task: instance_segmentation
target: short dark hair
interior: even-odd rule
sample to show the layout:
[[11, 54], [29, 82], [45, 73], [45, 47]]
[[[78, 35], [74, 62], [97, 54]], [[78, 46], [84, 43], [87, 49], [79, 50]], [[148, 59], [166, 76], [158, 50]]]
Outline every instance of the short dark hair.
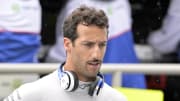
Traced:
[[107, 28], [107, 31], [109, 26], [108, 21], [108, 19], [104, 11], [100, 9], [97, 9], [93, 7], [89, 7], [85, 5], [81, 5], [80, 7], [76, 9], [66, 18], [64, 22], [63, 29], [64, 37], [65, 37], [69, 38], [73, 43], [78, 36], [77, 31], [77, 25], [81, 23], [88, 26], [89, 25], [95, 25], [101, 28]]

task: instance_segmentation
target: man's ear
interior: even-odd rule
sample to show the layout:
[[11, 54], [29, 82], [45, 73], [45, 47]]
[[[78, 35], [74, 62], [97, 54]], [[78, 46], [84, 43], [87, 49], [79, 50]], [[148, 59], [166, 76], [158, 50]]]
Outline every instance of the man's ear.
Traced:
[[68, 38], [64, 38], [64, 47], [66, 51], [66, 52], [70, 52], [71, 51], [72, 43], [70, 39]]

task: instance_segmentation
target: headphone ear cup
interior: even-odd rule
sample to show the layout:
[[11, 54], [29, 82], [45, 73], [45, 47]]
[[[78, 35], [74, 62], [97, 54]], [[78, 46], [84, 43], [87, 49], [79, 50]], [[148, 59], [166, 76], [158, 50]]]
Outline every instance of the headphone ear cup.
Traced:
[[60, 84], [61, 88], [63, 88], [65, 90], [69, 88], [70, 84], [70, 78], [67, 72], [62, 72], [62, 75], [60, 77]]
[[68, 75], [69, 79], [69, 87], [66, 89], [64, 89], [71, 92], [78, 88], [79, 82], [78, 77], [76, 73], [72, 71], [63, 71]]
[[89, 94], [90, 96], [97, 95], [98, 95], [100, 90], [102, 86], [103, 80], [100, 79], [102, 78], [97, 77], [97, 78], [94, 83], [92, 83], [89, 89], [88, 95]]

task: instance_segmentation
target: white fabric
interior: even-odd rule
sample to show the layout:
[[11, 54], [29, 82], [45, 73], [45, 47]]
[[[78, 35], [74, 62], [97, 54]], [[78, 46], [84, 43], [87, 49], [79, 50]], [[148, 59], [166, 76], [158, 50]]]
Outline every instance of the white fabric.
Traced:
[[88, 95], [88, 90], [90, 82], [80, 82], [79, 88], [74, 91], [75, 92], [70, 92], [63, 90], [60, 86], [60, 82], [58, 76], [58, 72], [56, 71], [49, 75], [36, 81], [35, 82], [23, 85], [12, 93], [12, 94], [5, 99], [3, 100], [6, 101], [127, 101], [125, 96], [116, 90], [112, 88], [106, 84], [104, 84], [104, 86], [98, 96], [93, 97]]
[[175, 52], [177, 49], [180, 42], [180, 5], [179, 7], [180, 3], [180, 0], [171, 0], [170, 7], [169, 6], [168, 12], [164, 20], [163, 19], [163, 24], [161, 28], [161, 29], [158, 30], [151, 33], [150, 34], [149, 38], [148, 39], [148, 43], [157, 51], [164, 54], [164, 53], [168, 53]]
[[1, 0], [0, 3], [0, 31], [4, 31], [21, 32], [26, 32], [35, 33], [39, 33], [41, 28], [41, 7], [39, 1], [40, 0]]
[[61, 12], [57, 20], [56, 37], [57, 42], [56, 43], [50, 50], [47, 58], [47, 62], [64, 62], [66, 56], [65, 55], [65, 51], [63, 45], [63, 36], [62, 27], [65, 17], [81, 4], [86, 4], [86, 5], [98, 8], [103, 9], [107, 15], [109, 19], [109, 38], [111, 38], [123, 33], [131, 29], [132, 22], [130, 16], [131, 18], [130, 6], [128, 1], [126, 0], [69, 0], [69, 1], [65, 7]]

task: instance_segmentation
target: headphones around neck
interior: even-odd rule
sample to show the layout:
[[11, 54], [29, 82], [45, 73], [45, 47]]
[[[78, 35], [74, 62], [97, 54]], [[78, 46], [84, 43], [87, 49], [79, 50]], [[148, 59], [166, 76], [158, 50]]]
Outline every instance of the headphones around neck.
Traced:
[[[79, 85], [79, 81], [78, 77], [76, 73], [72, 71], [64, 71], [63, 68], [64, 63], [63, 63], [58, 70], [58, 74], [60, 81], [60, 85], [64, 90], [72, 92], [76, 90], [77, 89]], [[98, 73], [97, 76], [96, 80], [90, 85], [88, 93], [90, 96], [98, 95], [102, 87], [103, 87], [104, 81], [103, 75], [100, 73]]]

